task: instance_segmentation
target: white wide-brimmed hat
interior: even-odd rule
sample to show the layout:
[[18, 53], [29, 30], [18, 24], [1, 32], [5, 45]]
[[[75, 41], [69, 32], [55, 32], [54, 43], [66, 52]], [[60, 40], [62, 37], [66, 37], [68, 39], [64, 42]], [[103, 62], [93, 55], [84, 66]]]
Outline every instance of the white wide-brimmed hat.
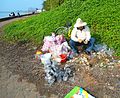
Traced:
[[82, 21], [80, 18], [78, 18], [74, 26], [75, 27], [79, 27], [88, 25], [87, 24], [87, 23]]

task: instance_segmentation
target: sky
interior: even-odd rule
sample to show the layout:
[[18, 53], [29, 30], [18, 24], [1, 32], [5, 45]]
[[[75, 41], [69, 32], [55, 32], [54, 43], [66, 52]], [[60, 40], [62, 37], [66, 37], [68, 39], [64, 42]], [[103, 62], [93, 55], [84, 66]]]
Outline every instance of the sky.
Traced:
[[33, 8], [37, 8], [41, 9], [42, 7], [43, 0], [1, 0], [0, 3], [0, 9], [0, 14], [3, 14], [3, 12], [1, 12], [2, 11], [9, 11], [9, 12], [21, 10], [24, 11], [29, 11], [27, 10]]

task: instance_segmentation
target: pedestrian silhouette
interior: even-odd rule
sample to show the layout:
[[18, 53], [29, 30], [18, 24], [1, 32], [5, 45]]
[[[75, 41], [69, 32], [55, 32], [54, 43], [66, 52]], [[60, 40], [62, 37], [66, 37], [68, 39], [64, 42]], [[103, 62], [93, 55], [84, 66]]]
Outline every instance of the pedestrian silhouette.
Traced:
[[20, 13], [18, 11], [17, 16], [20, 17]]

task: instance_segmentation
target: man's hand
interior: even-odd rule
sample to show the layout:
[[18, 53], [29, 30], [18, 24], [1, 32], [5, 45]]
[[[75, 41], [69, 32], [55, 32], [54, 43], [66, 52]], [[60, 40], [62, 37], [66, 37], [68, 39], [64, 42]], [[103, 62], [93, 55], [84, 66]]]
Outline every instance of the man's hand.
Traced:
[[88, 40], [86, 40], [85, 39], [84, 44], [88, 44]]
[[82, 39], [78, 39], [78, 41], [80, 44], [83, 40]]

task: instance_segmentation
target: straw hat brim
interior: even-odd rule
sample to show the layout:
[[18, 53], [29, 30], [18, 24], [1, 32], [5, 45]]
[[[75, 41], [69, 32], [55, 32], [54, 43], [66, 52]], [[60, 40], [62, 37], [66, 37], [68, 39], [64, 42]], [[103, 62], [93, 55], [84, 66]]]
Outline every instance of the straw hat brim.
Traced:
[[78, 22], [73, 26], [75, 27], [79, 27], [86, 26], [88, 24], [85, 22]]

